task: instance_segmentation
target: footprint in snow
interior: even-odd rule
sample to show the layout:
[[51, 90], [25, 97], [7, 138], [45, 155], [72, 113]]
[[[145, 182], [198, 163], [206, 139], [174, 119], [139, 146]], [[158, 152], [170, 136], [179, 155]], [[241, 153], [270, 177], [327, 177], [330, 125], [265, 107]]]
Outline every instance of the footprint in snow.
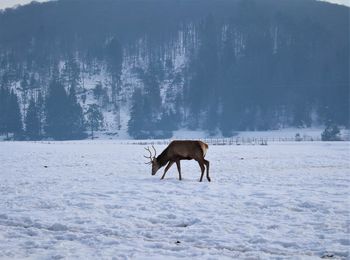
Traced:
[[56, 223], [52, 225], [48, 228], [48, 230], [53, 231], [67, 231], [68, 229], [68, 227], [59, 223]]

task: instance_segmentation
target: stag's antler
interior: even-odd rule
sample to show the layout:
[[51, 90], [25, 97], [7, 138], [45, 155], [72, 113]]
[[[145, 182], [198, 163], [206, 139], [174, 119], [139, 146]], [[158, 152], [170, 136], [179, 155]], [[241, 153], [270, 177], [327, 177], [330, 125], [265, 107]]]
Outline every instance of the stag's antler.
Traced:
[[153, 158], [155, 158], [157, 154], [156, 150], [152, 144], [152, 147], [154, 151], [154, 153], [155, 153]]
[[145, 155], [143, 156], [147, 159], [151, 159], [149, 160], [151, 161], [144, 164], [151, 164], [153, 159], [152, 157], [152, 153], [149, 147], [146, 148], [146, 146], [144, 149], [149, 152], [150, 155], [149, 156], [145, 156]]
[[154, 151], [154, 155], [152, 155], [152, 153], [149, 147], [146, 148], [146, 146], [144, 149], [149, 152], [149, 156], [145, 156], [145, 155], [143, 156], [147, 159], [150, 159], [150, 162], [145, 163], [147, 164], [151, 164], [152, 162], [156, 157], [157, 153], [155, 148], [152, 144], [152, 147]]

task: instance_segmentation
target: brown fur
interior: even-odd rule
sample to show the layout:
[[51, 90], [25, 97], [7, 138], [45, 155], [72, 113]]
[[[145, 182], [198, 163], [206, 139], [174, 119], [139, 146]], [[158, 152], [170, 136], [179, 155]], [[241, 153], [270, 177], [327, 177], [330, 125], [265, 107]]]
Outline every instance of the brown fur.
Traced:
[[178, 141], [172, 141], [164, 151], [156, 158], [152, 159], [152, 175], [155, 175], [158, 170], [167, 164], [163, 175], [161, 179], [163, 179], [166, 173], [175, 162], [177, 165], [180, 180], [182, 179], [181, 175], [181, 171], [180, 160], [190, 160], [194, 159], [198, 162], [201, 169], [201, 176], [200, 181], [202, 181], [204, 175], [205, 167], [207, 171], [206, 176], [208, 181], [211, 181], [209, 174], [209, 161], [205, 160], [204, 158], [208, 149], [208, 145], [201, 141], [176, 140]]

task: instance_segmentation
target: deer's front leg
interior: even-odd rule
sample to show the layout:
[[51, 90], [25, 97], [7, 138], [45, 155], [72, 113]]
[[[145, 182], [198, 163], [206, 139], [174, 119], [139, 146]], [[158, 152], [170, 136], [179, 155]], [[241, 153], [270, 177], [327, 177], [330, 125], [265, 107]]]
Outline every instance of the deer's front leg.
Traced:
[[165, 179], [164, 178], [166, 174], [166, 173], [173, 164], [175, 162], [171, 161], [170, 161], [166, 167], [163, 175], [161, 178], [161, 179]]
[[179, 160], [177, 161], [176, 162], [179, 175], [179, 180], [182, 180], [181, 171], [180, 161]]

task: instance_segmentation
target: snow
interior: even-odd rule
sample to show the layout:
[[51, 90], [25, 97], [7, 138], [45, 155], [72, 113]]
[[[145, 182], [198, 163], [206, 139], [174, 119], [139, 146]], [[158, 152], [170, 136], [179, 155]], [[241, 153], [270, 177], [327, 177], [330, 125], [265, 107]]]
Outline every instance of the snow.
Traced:
[[[44, 142], [0, 142], [0, 259], [62, 259], [180, 259], [248, 259], [317, 259], [328, 256], [334, 259], [349, 259], [349, 228], [350, 142], [294, 142], [272, 143], [266, 146], [210, 146], [206, 157], [211, 163], [211, 182], [198, 182], [200, 175], [198, 164], [193, 161], [182, 161], [183, 182], [177, 179], [176, 167], [172, 167], [164, 180], [160, 180], [161, 172], [152, 177], [150, 166], [145, 164], [143, 146], [123, 144], [119, 141], [100, 141]], [[156, 144], [156, 149], [160, 152], [165, 146]]]
[[295, 128], [292, 127], [288, 128], [284, 128], [276, 130], [260, 131], [247, 131], [239, 132], [239, 136], [243, 137], [264, 138], [272, 139], [273, 138], [290, 138], [294, 139], [297, 133], [298, 135], [299, 133], [300, 137], [309, 137], [314, 139], [315, 140], [319, 140], [321, 137], [321, 133], [324, 131], [325, 127], [321, 127], [299, 128]]
[[172, 138], [175, 139], [203, 139], [207, 137], [207, 135], [205, 131], [196, 131], [184, 129], [182, 129], [180, 130], [174, 131], [173, 134]]
[[[239, 138], [264, 139], [270, 141], [276, 142], [285, 141], [295, 141], [296, 137], [296, 134], [299, 134], [301, 139], [305, 141], [321, 141], [321, 135], [325, 128], [325, 126], [317, 126], [319, 127], [298, 128], [292, 127], [275, 130], [259, 131], [239, 131], [235, 132], [233, 138]], [[216, 136], [209, 136], [207, 132], [200, 130], [196, 131], [185, 129], [181, 129], [173, 132], [173, 139], [192, 139], [219, 138], [223, 138], [221, 134], [217, 134]], [[343, 140], [350, 141], [350, 133], [349, 129], [341, 128], [340, 131], [340, 136]]]

